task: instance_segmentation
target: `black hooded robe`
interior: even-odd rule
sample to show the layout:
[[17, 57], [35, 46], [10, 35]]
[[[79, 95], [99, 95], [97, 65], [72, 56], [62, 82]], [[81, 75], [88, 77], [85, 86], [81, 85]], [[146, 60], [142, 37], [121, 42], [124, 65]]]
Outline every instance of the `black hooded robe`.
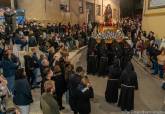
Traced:
[[88, 45], [87, 58], [87, 73], [90, 74], [95, 74], [97, 71], [97, 63], [98, 59], [96, 45], [96, 40], [94, 38], [90, 38], [89, 41]]
[[115, 66], [114, 64], [111, 68], [110, 66], [110, 75], [108, 81], [107, 80], [107, 85], [105, 93], [105, 98], [108, 103], [117, 103], [118, 99], [118, 95], [119, 85], [119, 80], [121, 73], [121, 68], [115, 64]]
[[89, 55], [87, 61], [87, 73], [90, 74], [91, 74], [95, 75], [97, 71], [97, 55]]
[[138, 85], [137, 76], [134, 70], [133, 71], [133, 66], [131, 62], [129, 62], [126, 68], [122, 73], [120, 78], [121, 88], [120, 96], [119, 100], [118, 105], [121, 109], [123, 111], [129, 111], [134, 110], [134, 90], [137, 89], [138, 89]]
[[108, 53], [108, 50], [106, 45], [101, 45], [101, 43], [98, 47], [98, 75], [100, 76], [104, 76], [108, 74], [108, 55], [107, 57]]

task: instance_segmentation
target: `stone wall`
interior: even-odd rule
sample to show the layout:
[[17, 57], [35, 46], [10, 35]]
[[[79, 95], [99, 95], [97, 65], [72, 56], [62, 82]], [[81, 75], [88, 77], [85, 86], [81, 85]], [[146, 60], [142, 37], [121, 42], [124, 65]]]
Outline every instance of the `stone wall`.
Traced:
[[74, 55], [70, 55], [69, 59], [72, 64], [73, 64], [76, 69], [77, 66], [81, 66], [84, 67], [84, 68], [86, 72], [86, 62], [82, 62], [82, 61], [86, 61], [86, 58], [87, 54], [86, 56], [87, 52], [87, 46], [85, 46], [83, 47], [78, 50], [76, 51], [78, 52], [76, 52], [69, 53]]
[[142, 25], [143, 30], [148, 31], [146, 32], [153, 31], [155, 33], [156, 37], [157, 38], [161, 38], [165, 37], [165, 31], [164, 33], [165, 28], [164, 24], [165, 16], [165, 6], [164, 8], [150, 9], [148, 7], [149, 0], [144, 0], [143, 14], [143, 18]]
[[[79, 14], [79, 0], [70, 0], [70, 11], [68, 12], [64, 12], [60, 10], [60, 0], [18, 0], [18, 7], [22, 9], [25, 9], [26, 13], [26, 15], [25, 13], [27, 19], [34, 19], [45, 22], [59, 22], [66, 23], [71, 22], [72, 24], [79, 23], [84, 23], [86, 20], [86, 15], [85, 6], [84, 8], [84, 12], [83, 14]], [[85, 0], [84, 2], [84, 7], [85, 5]]]
[[[17, 0], [18, 4], [18, 8], [25, 9], [26, 13], [25, 14], [27, 19], [35, 19], [44, 22], [59, 22], [66, 23], [70, 22], [73, 24], [78, 23], [83, 24], [81, 23], [87, 22], [87, 13], [86, 2], [94, 3], [94, 0], [83, 0], [83, 7], [84, 11], [81, 15], [79, 12], [79, 0], [70, 0], [70, 11], [68, 12], [64, 12], [60, 10], [60, 0]], [[120, 7], [119, 0], [95, 0], [95, 12], [93, 12], [95, 16], [94, 15], [95, 19], [92, 21], [96, 20], [98, 22], [103, 22], [104, 11], [107, 4], [111, 4], [112, 8], [112, 9], [116, 9], [116, 13], [119, 19]], [[101, 6], [100, 10], [100, 15], [97, 15], [95, 14], [96, 10], [96, 5], [100, 5]], [[115, 18], [113, 14], [113, 20], [116, 20], [116, 16]], [[103, 3], [103, 6], [102, 5]], [[103, 11], [102, 9], [103, 8]]]

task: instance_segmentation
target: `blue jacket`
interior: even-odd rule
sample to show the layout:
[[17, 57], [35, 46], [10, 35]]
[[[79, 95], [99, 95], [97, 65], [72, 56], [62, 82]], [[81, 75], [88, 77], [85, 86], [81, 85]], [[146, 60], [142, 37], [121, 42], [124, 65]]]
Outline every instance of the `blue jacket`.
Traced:
[[29, 43], [28, 41], [29, 47], [33, 47], [37, 46], [37, 42], [36, 37], [32, 36], [33, 37], [29, 38]]
[[20, 44], [21, 46], [22, 42], [21, 39], [18, 37], [16, 37], [13, 39], [15, 44]]
[[28, 105], [33, 102], [32, 97], [30, 86], [27, 80], [28, 79], [18, 79], [17, 81], [16, 79], [15, 85], [14, 96], [13, 100], [16, 105], [23, 106]]
[[3, 58], [1, 63], [0, 66], [2, 67], [4, 76], [6, 77], [10, 77], [15, 76], [16, 69], [18, 68], [18, 65], [11, 60], [9, 59], [5, 59]]

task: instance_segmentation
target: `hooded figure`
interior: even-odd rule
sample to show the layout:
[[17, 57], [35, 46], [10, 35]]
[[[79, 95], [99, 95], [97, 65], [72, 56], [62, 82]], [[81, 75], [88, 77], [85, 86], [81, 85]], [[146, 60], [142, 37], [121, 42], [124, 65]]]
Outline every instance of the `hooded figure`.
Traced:
[[96, 74], [97, 70], [97, 50], [94, 48], [88, 51], [87, 62], [87, 73], [90, 74], [94, 74], [92, 75]]
[[107, 82], [107, 86], [105, 94], [105, 98], [107, 102], [112, 103], [117, 103], [118, 99], [118, 94], [119, 84], [119, 80], [121, 73], [120, 63], [119, 59], [117, 59], [113, 62], [115, 63], [110, 67], [109, 72], [109, 78]]
[[112, 49], [113, 55], [114, 57], [120, 59], [122, 70], [124, 66], [123, 64], [124, 52], [124, 47], [123, 42], [114, 41], [112, 45]]
[[98, 68], [98, 72], [100, 76], [105, 76], [108, 72], [107, 73], [108, 69], [107, 70], [108, 66], [108, 53], [107, 55], [108, 50], [105, 42], [102, 38], [101, 42], [98, 47], [98, 65], [99, 63]]
[[120, 98], [119, 99], [118, 106], [122, 108], [120, 109], [123, 111], [127, 110], [125, 111], [128, 111], [134, 110], [134, 92], [135, 88], [137, 91], [138, 87], [138, 83], [137, 76], [134, 70], [133, 66], [131, 62], [130, 61], [127, 65], [127, 66], [123, 72], [122, 73], [120, 78], [121, 88]]
[[90, 74], [95, 74], [97, 71], [97, 58], [98, 60], [96, 45], [96, 40], [94, 38], [90, 38], [89, 41], [88, 45], [87, 58], [87, 73]]

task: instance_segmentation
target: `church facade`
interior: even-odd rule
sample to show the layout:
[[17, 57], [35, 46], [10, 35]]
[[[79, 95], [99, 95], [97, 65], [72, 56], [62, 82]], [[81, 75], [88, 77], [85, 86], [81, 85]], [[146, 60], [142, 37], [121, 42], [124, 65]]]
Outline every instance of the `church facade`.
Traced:
[[[116, 22], [119, 20], [120, 14], [120, 0], [15, 0], [17, 3], [17, 8], [20, 9], [24, 9], [25, 11], [26, 20], [27, 19], [34, 19], [45, 22], [58, 22], [67, 23], [69, 22], [73, 24], [75, 23], [79, 23], [96, 22], [103, 23], [105, 20], [105, 18], [110, 21]], [[106, 13], [107, 5], [109, 9]]]

